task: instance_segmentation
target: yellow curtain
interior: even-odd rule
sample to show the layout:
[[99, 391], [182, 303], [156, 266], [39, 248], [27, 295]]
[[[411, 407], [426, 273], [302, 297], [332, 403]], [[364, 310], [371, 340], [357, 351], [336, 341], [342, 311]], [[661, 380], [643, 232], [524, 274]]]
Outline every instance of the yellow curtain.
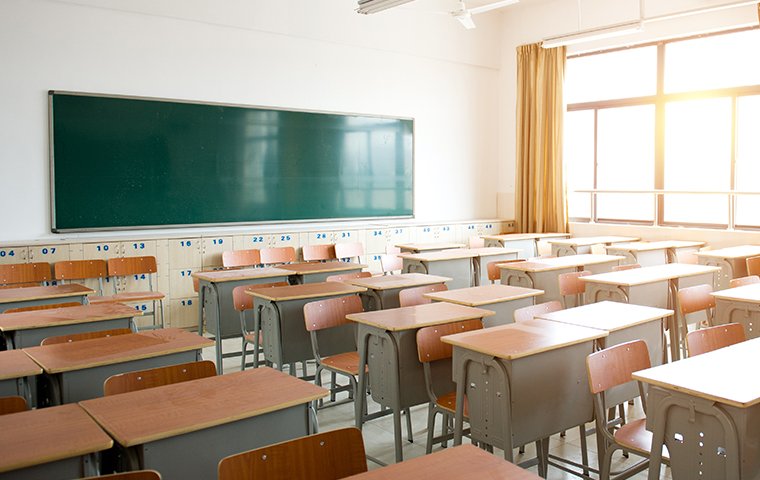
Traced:
[[518, 46], [517, 51], [517, 98], [516, 207], [516, 225], [519, 232], [568, 232], [562, 161], [562, 139], [564, 108], [563, 89], [566, 47], [544, 49], [538, 44]]

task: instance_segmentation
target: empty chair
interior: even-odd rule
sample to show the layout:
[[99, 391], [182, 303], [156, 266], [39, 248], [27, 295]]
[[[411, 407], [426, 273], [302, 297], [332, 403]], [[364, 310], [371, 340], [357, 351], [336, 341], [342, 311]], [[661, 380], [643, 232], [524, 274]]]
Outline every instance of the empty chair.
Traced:
[[744, 328], [741, 324], [735, 323], [728, 324], [705, 328], [688, 333], [686, 340], [689, 356], [695, 356], [738, 343], [745, 341], [746, 339]]
[[485, 239], [479, 236], [475, 235], [476, 236], [470, 236], [468, 240], [468, 247], [472, 249], [479, 248], [484, 248], [485, 246]]
[[53, 266], [54, 278], [60, 282], [89, 280], [90, 279], [97, 279], [98, 285], [98, 295], [105, 295], [103, 283], [108, 275], [107, 265], [106, 260], [96, 259], [94, 260], [80, 260], [56, 262]]
[[229, 456], [219, 461], [218, 480], [248, 480], [257, 479], [280, 480], [335, 480], [368, 471], [362, 435], [358, 429], [351, 427], [307, 436], [277, 444]]
[[386, 254], [396, 254], [401, 253], [401, 248], [396, 246], [391, 245], [387, 245], [385, 251]]
[[746, 259], [747, 275], [760, 275], [760, 256], [751, 257]]
[[104, 383], [104, 395], [108, 396], [151, 388], [209, 377], [216, 375], [216, 369], [213, 362], [206, 360], [181, 364], [124, 373], [110, 376]]
[[[449, 428], [449, 420], [453, 418], [456, 411], [456, 385], [452, 380], [452, 363], [451, 359], [453, 350], [452, 345], [441, 342], [441, 337], [454, 334], [483, 328], [481, 320], [467, 320], [465, 321], [420, 328], [416, 334], [418, 357], [423, 366], [426, 387], [430, 401], [428, 411], [426, 453], [431, 453], [433, 444], [439, 441], [445, 442], [453, 435]], [[432, 364], [436, 364], [436, 385], [440, 385], [444, 379], [450, 383], [446, 393], [440, 394], [434, 391], [433, 371]], [[434, 439], [435, 416], [440, 413], [443, 417], [442, 428], [442, 436]], [[468, 405], [466, 401], [463, 407], [464, 417], [468, 417]]]
[[751, 275], [732, 279], [729, 281], [729, 287], [732, 288], [756, 283], [760, 283], [760, 276], [756, 275]]
[[322, 262], [336, 259], [335, 246], [332, 244], [323, 244], [319, 245], [306, 245], [302, 247], [302, 256], [304, 261], [309, 262]]
[[292, 263], [296, 261], [296, 253], [294, 248], [290, 246], [285, 247], [281, 247], [265, 248], [260, 251], [260, 260], [263, 265], [267, 266]]
[[235, 250], [222, 252], [222, 264], [224, 268], [235, 268], [256, 267], [262, 263], [259, 249], [246, 249], [244, 250]]
[[46, 262], [35, 262], [37, 263], [11, 264], [0, 265], [0, 288], [11, 288], [35, 286], [43, 285], [43, 283], [51, 280], [51, 272], [50, 265]]
[[131, 329], [127, 328], [119, 328], [113, 329], [64, 335], [47, 337], [41, 341], [41, 345], [50, 345], [64, 343], [70, 343], [78, 341], [115, 336], [133, 333]]
[[360, 258], [364, 253], [363, 243], [356, 243], [339, 243], [335, 245], [335, 250], [336, 256], [339, 260], [344, 261], [351, 261], [356, 260], [356, 262], [360, 262]]
[[562, 297], [563, 307], [568, 308], [568, 297], [574, 297], [574, 306], [579, 306], [584, 304], [584, 298], [586, 283], [579, 279], [584, 276], [591, 275], [591, 271], [585, 271], [578, 272], [571, 272], [558, 275], [559, 288], [559, 292]]
[[502, 260], [489, 262], [486, 264], [488, 279], [493, 283], [501, 283], [501, 270], [497, 265], [508, 263], [518, 262], [525, 261], [522, 259], [509, 259], [507, 260]]
[[381, 254], [380, 259], [381, 269], [384, 275], [392, 274], [395, 272], [401, 272], [403, 268], [403, 260], [395, 254]]
[[250, 289], [260, 289], [284, 286], [288, 286], [288, 282], [274, 282], [270, 283], [245, 285], [233, 288], [232, 295], [234, 307], [240, 314], [240, 321], [242, 337], [241, 356], [241, 371], [246, 368], [247, 345], [254, 345], [254, 359], [253, 366], [258, 368], [258, 355], [260, 351], [261, 339], [260, 326], [256, 324], [258, 318], [255, 314], [251, 316], [254, 304], [254, 297], [244, 292]]
[[[713, 290], [712, 286], [707, 284], [702, 284], [694, 286], [679, 289], [677, 296], [680, 319], [679, 323], [680, 329], [681, 347], [682, 349], [686, 346], [685, 341], [688, 330], [688, 323], [695, 323], [698, 329], [703, 321], [707, 326], [713, 326], [714, 322], [715, 298], [710, 294]], [[706, 318], [702, 321], [694, 320], [690, 322], [687, 316], [699, 312], [704, 312]]]
[[26, 411], [28, 408], [26, 400], [20, 396], [7, 396], [5, 397], [0, 397], [0, 415], [4, 415], [9, 414]]
[[637, 263], [633, 263], [635, 264], [628, 264], [613, 266], [611, 270], [612, 271], [621, 271], [633, 269], [641, 268], [641, 265]]
[[85, 478], [84, 480], [106, 479], [107, 480], [161, 480], [161, 476], [156, 470], [142, 470], [138, 471], [135, 471], [111, 474]]
[[426, 285], [418, 287], [409, 288], [399, 291], [399, 303], [401, 307], [406, 307], [431, 303], [433, 301], [423, 295], [430, 293], [444, 291], [448, 290], [448, 287], [442, 283], [438, 284]]
[[367, 278], [373, 275], [369, 272], [362, 271], [360, 272], [355, 272], [343, 274], [339, 274], [333, 275], [326, 277], [325, 281], [330, 282], [343, 282], [347, 280], [361, 278]]
[[562, 304], [557, 300], [547, 302], [526, 307], [516, 309], [513, 314], [515, 322], [530, 320], [539, 315], [561, 310], [563, 309]]

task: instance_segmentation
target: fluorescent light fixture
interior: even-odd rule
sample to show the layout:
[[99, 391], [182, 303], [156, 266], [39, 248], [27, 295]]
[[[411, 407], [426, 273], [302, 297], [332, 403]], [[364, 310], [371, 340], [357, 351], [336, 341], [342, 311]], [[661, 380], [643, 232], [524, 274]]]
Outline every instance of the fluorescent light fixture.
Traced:
[[455, 15], [455, 18], [467, 29], [472, 29], [476, 28], [476, 26], [469, 11], [466, 11]]
[[358, 5], [359, 5], [356, 11], [361, 14], [373, 14], [390, 8], [409, 3], [414, 0], [359, 0]]
[[572, 45], [591, 41], [637, 33], [643, 31], [643, 26], [640, 20], [629, 22], [591, 29], [568, 34], [545, 38], [542, 43], [542, 48], [551, 48]]

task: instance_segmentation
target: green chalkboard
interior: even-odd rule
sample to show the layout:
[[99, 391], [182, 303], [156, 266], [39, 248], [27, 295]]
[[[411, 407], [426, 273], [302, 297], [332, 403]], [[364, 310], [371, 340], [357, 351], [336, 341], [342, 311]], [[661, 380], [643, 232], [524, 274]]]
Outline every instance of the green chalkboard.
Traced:
[[49, 98], [51, 126], [51, 171], [52, 227], [54, 232], [197, 225], [240, 224], [262, 222], [401, 217], [413, 216], [413, 121], [409, 119], [297, 111], [50, 91]]

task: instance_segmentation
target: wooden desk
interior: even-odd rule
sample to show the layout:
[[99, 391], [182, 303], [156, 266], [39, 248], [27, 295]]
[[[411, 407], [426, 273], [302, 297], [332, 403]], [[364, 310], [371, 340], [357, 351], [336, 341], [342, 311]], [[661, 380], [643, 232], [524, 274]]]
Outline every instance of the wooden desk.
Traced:
[[706, 243], [699, 241], [689, 241], [667, 240], [668, 241], [618, 243], [605, 247], [608, 254], [615, 255], [620, 255], [626, 257], [623, 264], [638, 264], [644, 267], [664, 264], [669, 263], [677, 263], [678, 255], [687, 252], [696, 253]]
[[71, 403], [103, 395], [103, 383], [109, 376], [126, 372], [201, 360], [200, 349], [212, 346], [213, 342], [196, 334], [179, 329], [160, 329], [148, 332], [137, 333], [28, 348], [23, 350], [43, 368], [46, 381], [37, 386], [49, 391], [47, 397], [54, 403]]
[[716, 300], [715, 321], [716, 324], [739, 323], [744, 326], [745, 333], [748, 339], [760, 337], [760, 284], [752, 284], [725, 290], [718, 291], [712, 293]]
[[443, 276], [452, 278], [448, 283], [449, 288], [463, 288], [472, 286], [474, 282], [473, 277], [473, 258], [477, 255], [468, 249], [449, 250], [413, 254], [408, 252], [396, 255], [403, 260], [403, 272], [408, 273], [418, 273]]
[[436, 242], [432, 243], [414, 243], [396, 244], [395, 246], [401, 249], [402, 252], [416, 253], [429, 252], [451, 249], [464, 248], [465, 244], [450, 242]]
[[[423, 368], [417, 357], [416, 332], [422, 327], [449, 323], [472, 319], [480, 319], [493, 315], [492, 311], [447, 303], [431, 303], [416, 306], [353, 314], [349, 314], [346, 318], [358, 323], [358, 349], [360, 357], [359, 369], [360, 373], [357, 390], [361, 392], [366, 390], [367, 380], [364, 365], [368, 365], [372, 398], [379, 404], [393, 410], [396, 457], [397, 462], [402, 460], [400, 415], [402, 410], [420, 404], [430, 402], [426, 389]], [[365, 399], [363, 394], [354, 399], [356, 426], [361, 429]]]
[[306, 435], [310, 432], [309, 403], [325, 396], [330, 392], [322, 388], [268, 368], [254, 369], [85, 401], [80, 404], [103, 429], [116, 440], [128, 469], [154, 469], [160, 471], [164, 479], [216, 479], [218, 461], [229, 455]]
[[747, 258], [760, 255], [760, 246], [756, 245], [744, 245], [720, 249], [710, 250], [696, 253], [699, 263], [705, 265], [709, 265], [721, 267], [721, 273], [718, 277], [715, 285], [717, 289], [725, 289], [729, 288], [729, 281], [734, 278], [739, 278], [747, 275], [746, 260]]
[[365, 305], [368, 310], [378, 310], [396, 308], [400, 306], [398, 295], [400, 290], [415, 287], [449, 282], [453, 279], [447, 277], [414, 273], [406, 274], [377, 276], [355, 279], [350, 279], [344, 282], [357, 286], [362, 287], [367, 289], [364, 295], [366, 299]]
[[512, 248], [487, 247], [468, 250], [476, 255], [472, 257], [474, 280], [473, 286], [487, 285], [491, 282], [488, 277], [488, 272], [487, 265], [491, 262], [517, 259], [520, 250]]
[[[558, 278], [559, 274], [587, 270], [596, 273], [610, 272], [613, 267], [618, 265], [623, 258], [619, 256], [586, 254], [582, 254], [551, 258], [545, 258], [522, 262], [516, 262], [499, 265], [501, 272], [501, 284], [544, 290], [544, 294], [535, 299], [536, 304], [554, 300], [561, 301], [561, 296], [559, 292]], [[575, 306], [575, 298], [568, 298], [569, 306]]]
[[34, 406], [33, 396], [30, 387], [28, 378], [42, 374], [42, 368], [33, 361], [27, 354], [20, 350], [10, 350], [8, 351], [0, 351], [0, 396], [7, 396], [16, 395], [24, 397], [30, 407]]
[[143, 315], [140, 311], [126, 305], [115, 303], [103, 303], [99, 304], [21, 312], [0, 314], [0, 331], [5, 339], [8, 348], [23, 348], [40, 345], [41, 341], [46, 337], [121, 328], [134, 328], [133, 317]]
[[[633, 378], [649, 384], [647, 428], [654, 431], [653, 452], [659, 451], [656, 443], [664, 438], [663, 428], [668, 425], [666, 432], [679, 432], [684, 442], [674, 442], [672, 433], [664, 443], [668, 446], [672, 478], [699, 478], [698, 471], [703, 471], [703, 478], [752, 479], [760, 478], [760, 431], [757, 427], [757, 420], [760, 416], [760, 386], [754, 366], [760, 362], [760, 339], [754, 339], [704, 354], [634, 373]], [[660, 457], [652, 456], [649, 479], [658, 479], [660, 468]], [[722, 473], [723, 463], [734, 463], [738, 470], [733, 474]], [[726, 456], [716, 455], [717, 447], [725, 448]]]
[[593, 237], [575, 237], [567, 239], [551, 239], [547, 241], [551, 244], [552, 251], [552, 255], [558, 256], [573, 255], [591, 253], [593, 245], [611, 245], [615, 243], [625, 243], [638, 241], [639, 237], [613, 236], [597, 236]]
[[517, 258], [525, 259], [538, 256], [538, 242], [550, 239], [570, 238], [570, 233], [517, 233], [515, 234], [485, 235], [481, 236], [485, 241], [485, 247], [497, 247], [512, 248], [520, 250]]
[[352, 476], [347, 479], [356, 480], [433, 480], [437, 479], [456, 480], [494, 479], [509, 480], [540, 480], [540, 477], [511, 463], [505, 461], [472, 445], [461, 445], [456, 447], [444, 449], [427, 455]]
[[280, 265], [277, 268], [290, 272], [291, 283], [299, 284], [325, 282], [327, 277], [331, 275], [359, 272], [368, 266], [363, 264], [335, 261], [322, 263], [318, 262], [303, 263]]
[[36, 480], [44, 478], [78, 478], [97, 474], [95, 457], [96, 453], [110, 448], [113, 444], [111, 438], [104, 432], [98, 426], [82, 408], [75, 404], [28, 411], [0, 416], [0, 474], [0, 480]]
[[224, 270], [192, 273], [193, 277], [199, 279], [199, 303], [198, 334], [203, 335], [203, 320], [205, 311], [207, 331], [215, 336], [217, 374], [221, 374], [223, 370], [223, 358], [239, 356], [240, 352], [224, 354], [222, 348], [222, 339], [243, 336], [240, 327], [239, 313], [235, 310], [232, 298], [232, 290], [236, 287], [245, 285], [287, 281], [291, 272], [277, 268], [250, 268], [237, 270]]
[[483, 320], [484, 326], [488, 328], [499, 325], [514, 323], [514, 310], [524, 307], [533, 305], [536, 297], [545, 293], [541, 290], [497, 284], [490, 284], [481, 286], [461, 289], [436, 292], [425, 294], [425, 297], [438, 301], [485, 309], [493, 311], [494, 315]]
[[[469, 405], [469, 421], [472, 439], [503, 448], [505, 459], [512, 461], [513, 447], [545, 439], [554, 434], [588, 422], [593, 418], [592, 398], [589, 392], [585, 361], [587, 356], [594, 351], [594, 342], [606, 336], [606, 331], [538, 319], [443, 337], [442, 341], [453, 345], [453, 373], [457, 388], [457, 407], [455, 423], [455, 445], [461, 445], [464, 398], [466, 394]], [[542, 448], [548, 448], [548, 442], [543, 442]]]
[[[254, 325], [254, 335], [258, 335], [260, 329], [263, 333], [263, 343], [265, 359], [281, 368], [289, 363], [291, 374], [295, 374], [295, 363], [314, 359], [310, 335], [305, 326], [303, 310], [305, 304], [329, 298], [356, 294], [367, 291], [365, 288], [353, 286], [343, 282], [323, 282], [270, 288], [259, 290], [247, 290], [246, 293], [254, 297], [255, 320]], [[320, 354], [325, 356], [344, 352], [339, 342], [325, 337], [325, 341], [320, 341]], [[254, 366], [258, 367], [258, 348], [254, 350]]]
[[77, 302], [85, 304], [87, 296], [95, 292], [91, 289], [78, 284], [67, 284], [65, 285], [0, 289], [0, 314], [8, 309], [68, 302]]

